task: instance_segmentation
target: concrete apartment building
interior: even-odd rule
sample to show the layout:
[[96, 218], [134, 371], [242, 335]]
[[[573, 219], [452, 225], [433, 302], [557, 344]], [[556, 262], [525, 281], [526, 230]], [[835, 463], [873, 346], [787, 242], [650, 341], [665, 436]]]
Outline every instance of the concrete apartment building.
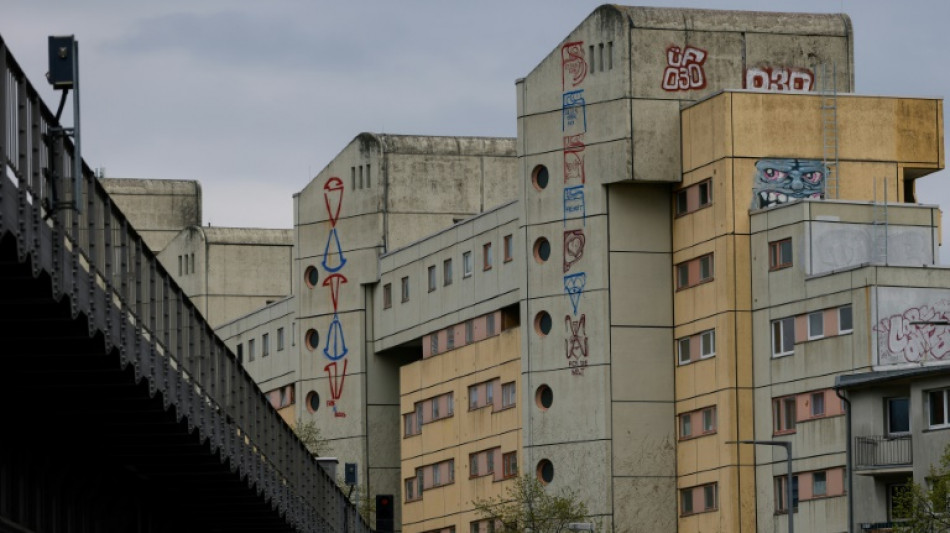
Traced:
[[[362, 493], [398, 495], [397, 523], [410, 532], [486, 532], [492, 529], [473, 512], [471, 500], [501, 495], [518, 471], [534, 474], [552, 490], [569, 487], [581, 493], [601, 531], [784, 531], [790, 506], [799, 530], [832, 531], [889, 526], [889, 496], [910, 477], [919, 481], [950, 439], [944, 340], [950, 271], [936, 266], [941, 213], [914, 195], [914, 180], [944, 167], [941, 99], [858, 96], [853, 90], [853, 37], [848, 16], [648, 8], [607, 5], [594, 11], [524, 78], [516, 82], [518, 139], [495, 139], [359, 134], [296, 197], [287, 298], [263, 289], [273, 302], [217, 328], [287, 421], [316, 422], [340, 462], [357, 462]], [[169, 241], [167, 267], [216, 239], [189, 230]], [[735, 440], [789, 440], [793, 445], [794, 492], [784, 491], [785, 458], [782, 450]]]

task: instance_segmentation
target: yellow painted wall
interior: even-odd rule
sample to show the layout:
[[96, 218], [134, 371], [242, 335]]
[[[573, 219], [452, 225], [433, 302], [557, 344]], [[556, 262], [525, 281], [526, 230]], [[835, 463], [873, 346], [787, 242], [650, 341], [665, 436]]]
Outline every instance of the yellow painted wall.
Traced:
[[[455, 483], [423, 491], [422, 501], [402, 502], [403, 531], [410, 533], [455, 526], [457, 531], [468, 531], [470, 522], [480, 518], [472, 511], [471, 501], [503, 495], [511, 480], [496, 481], [493, 476], [469, 478], [469, 454], [500, 446], [502, 454], [517, 450], [520, 469], [522, 460], [521, 425], [521, 350], [520, 327], [515, 327], [495, 336], [403, 366], [400, 370], [400, 413], [404, 415], [413, 412], [415, 403], [452, 391], [454, 395], [454, 415], [422, 425], [422, 434], [401, 439], [402, 480], [414, 477], [416, 468], [455, 458]], [[516, 403], [514, 408], [495, 411], [490, 407], [469, 411], [468, 386], [499, 378], [500, 383], [515, 382]], [[501, 472], [503, 466], [499, 457], [495, 465], [495, 472]], [[495, 398], [501, 398], [500, 384], [494, 391]], [[400, 433], [405, 430], [401, 419]]]

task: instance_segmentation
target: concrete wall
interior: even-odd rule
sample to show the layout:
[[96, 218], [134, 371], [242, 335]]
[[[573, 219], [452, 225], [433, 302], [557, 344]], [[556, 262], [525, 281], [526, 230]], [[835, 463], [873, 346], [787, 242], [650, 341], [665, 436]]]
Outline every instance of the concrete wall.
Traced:
[[158, 254], [184, 227], [201, 225], [201, 189], [198, 181], [190, 180], [163, 180], [99, 178], [99, 181], [110, 195], [113, 202], [123, 213], [152, 250]]

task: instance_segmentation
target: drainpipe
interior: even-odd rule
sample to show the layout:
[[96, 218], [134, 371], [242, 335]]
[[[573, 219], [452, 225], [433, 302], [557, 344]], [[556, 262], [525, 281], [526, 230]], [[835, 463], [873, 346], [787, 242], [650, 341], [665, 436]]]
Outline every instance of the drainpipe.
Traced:
[[851, 403], [843, 394], [842, 390], [838, 388], [837, 382], [834, 389], [836, 394], [846, 405], [846, 453], [847, 487], [848, 513], [848, 533], [853, 533], [853, 485], [852, 481], [853, 477], [852, 472], [852, 422]]

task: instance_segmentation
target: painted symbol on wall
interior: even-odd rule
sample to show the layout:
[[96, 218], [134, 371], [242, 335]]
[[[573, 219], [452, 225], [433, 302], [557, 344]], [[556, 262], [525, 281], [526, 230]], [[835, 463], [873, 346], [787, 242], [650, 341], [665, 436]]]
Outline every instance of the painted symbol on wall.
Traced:
[[574, 314], [576, 317], [580, 300], [586, 284], [586, 273], [581, 273], [571, 274], [564, 277], [564, 288], [570, 299]]
[[568, 183], [572, 180], [578, 181], [583, 184], [586, 180], [584, 165], [584, 153], [585, 145], [583, 141], [583, 134], [564, 136], [563, 162], [564, 164], [564, 183]]
[[338, 309], [338, 305], [340, 285], [347, 283], [347, 278], [341, 274], [335, 273], [326, 277], [321, 285], [325, 287], [330, 286], [331, 297], [334, 313], [336, 313]]
[[337, 177], [330, 177], [324, 186], [324, 195], [325, 203], [331, 226], [334, 228], [339, 217], [344, 189], [343, 181]]
[[571, 266], [582, 258], [586, 241], [587, 240], [582, 229], [565, 231], [563, 237], [563, 272], [568, 272]]
[[586, 105], [582, 90], [577, 90], [563, 93], [562, 98], [562, 131], [575, 128], [577, 126], [582, 126], [582, 131], [586, 132], [587, 128], [586, 117]]
[[322, 265], [327, 272], [336, 272], [343, 268], [347, 260], [344, 256], [336, 227], [332, 227], [329, 233], [327, 242], [324, 251], [324, 256], [322, 261]]
[[327, 406], [331, 408], [335, 417], [346, 418], [346, 414], [338, 409], [337, 403], [341, 398], [347, 367], [347, 361], [344, 359], [342, 372], [338, 372], [338, 363], [332, 362], [325, 366], [325, 370], [328, 374], [328, 378], [331, 394], [331, 399], [327, 401]]
[[907, 309], [902, 313], [881, 319], [874, 329], [878, 334], [879, 359], [881, 364], [891, 364], [905, 362], [913, 363], [927, 361], [950, 359], [950, 325], [950, 302], [944, 300], [933, 306], [924, 305]]
[[744, 88], [751, 89], [758, 89], [774, 91], [791, 91], [805, 92], [813, 90], [814, 80], [814, 75], [810, 70], [785, 67], [751, 67], [746, 70], [744, 84]]
[[582, 185], [565, 188], [563, 196], [564, 210], [564, 224], [568, 218], [577, 218], [575, 217], [586, 218], [586, 213], [584, 189]]
[[335, 312], [331, 321], [326, 338], [327, 338], [327, 343], [323, 351], [326, 357], [332, 361], [338, 360], [345, 356], [348, 352], [341, 324], [338, 316]]
[[805, 198], [816, 199], [824, 198], [826, 178], [828, 171], [822, 161], [802, 159], [765, 159], [755, 162], [756, 169], [753, 186], [754, 190], [752, 208], [764, 208], [787, 203], [792, 200]]
[[588, 339], [586, 335], [586, 315], [582, 314], [578, 320], [574, 321], [570, 315], [565, 315], [565, 322], [568, 338], [565, 342], [566, 352], [567, 359], [572, 359], [576, 360], [588, 357]]
[[681, 91], [706, 88], [706, 79], [703, 66], [708, 53], [701, 49], [688, 45], [685, 49], [675, 46], [669, 46], [666, 52], [668, 67], [663, 71], [662, 88], [667, 91]]
[[584, 57], [583, 41], [568, 43], [562, 46], [561, 50], [562, 72], [562, 90], [566, 89], [566, 78], [569, 77], [572, 87], [576, 87], [586, 78], [588, 67]]

